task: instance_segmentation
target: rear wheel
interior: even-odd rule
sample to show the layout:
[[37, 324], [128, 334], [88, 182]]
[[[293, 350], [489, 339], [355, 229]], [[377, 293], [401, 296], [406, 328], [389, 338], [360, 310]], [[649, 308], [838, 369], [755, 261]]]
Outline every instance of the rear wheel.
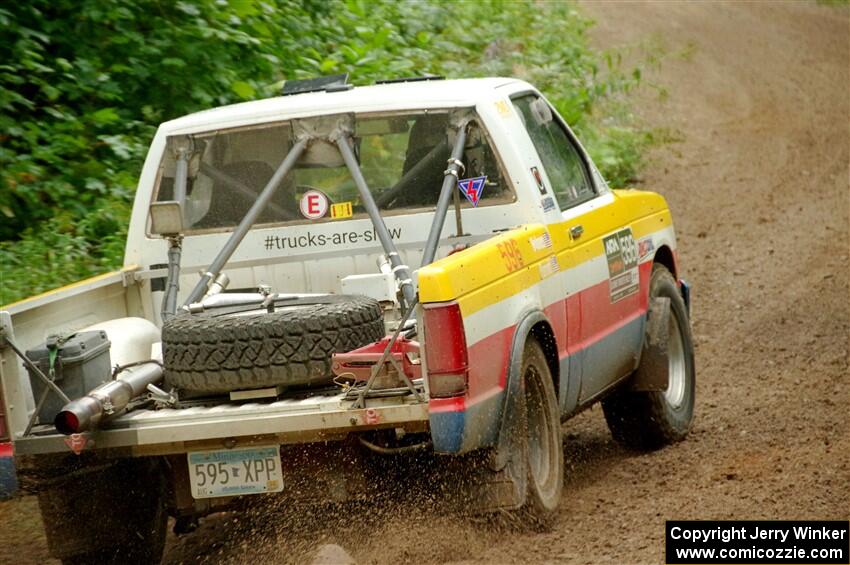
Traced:
[[695, 396], [695, 370], [693, 344], [687, 310], [673, 276], [664, 266], [657, 264], [653, 266], [650, 287], [650, 296], [670, 299], [670, 314], [668, 347], [668, 387], [662, 391], [636, 391], [628, 389], [628, 383], [603, 401], [602, 405], [606, 420], [614, 438], [622, 444], [635, 449], [656, 449], [685, 438], [690, 428], [693, 417]]
[[529, 339], [525, 348], [522, 368], [524, 390], [525, 416], [524, 423], [527, 446], [527, 464], [528, 486], [526, 503], [521, 511], [529, 517], [532, 522], [547, 526], [553, 517], [560, 500], [563, 484], [564, 460], [557, 403], [552, 376], [541, 347], [535, 339]]
[[552, 377], [542, 349], [536, 340], [530, 337], [525, 346], [522, 360], [520, 386], [509, 402], [503, 415], [505, 436], [499, 440], [499, 447], [465, 456], [457, 462], [462, 468], [450, 476], [462, 478], [454, 485], [465, 488], [463, 499], [467, 507], [474, 513], [483, 515], [507, 511], [511, 517], [510, 525], [521, 530], [545, 530], [551, 523], [560, 500], [563, 484], [563, 454], [557, 404]]
[[164, 499], [166, 488], [165, 476], [157, 459], [140, 459], [123, 461], [58, 482], [52, 487], [39, 493], [39, 504], [51, 554], [67, 564], [110, 563], [159, 563], [163, 554], [166, 535], [167, 515]]

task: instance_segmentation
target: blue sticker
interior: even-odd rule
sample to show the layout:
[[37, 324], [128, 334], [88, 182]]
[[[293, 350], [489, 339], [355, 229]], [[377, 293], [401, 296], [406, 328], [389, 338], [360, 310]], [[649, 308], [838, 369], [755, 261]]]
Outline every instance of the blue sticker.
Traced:
[[474, 177], [476, 178], [462, 179], [458, 180], [458, 188], [460, 191], [467, 199], [471, 203], [473, 207], [477, 207], [486, 181], [487, 176]]
[[542, 205], [544, 213], [545, 212], [547, 212], [556, 208], [554, 201], [552, 197], [547, 197], [542, 200]]

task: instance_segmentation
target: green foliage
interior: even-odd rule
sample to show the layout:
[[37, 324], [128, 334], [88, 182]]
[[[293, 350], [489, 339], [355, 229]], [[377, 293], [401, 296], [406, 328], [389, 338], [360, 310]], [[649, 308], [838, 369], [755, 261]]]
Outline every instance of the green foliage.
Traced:
[[166, 2], [150, 0], [33, 0], [0, 6], [0, 304], [119, 266], [135, 184], [147, 146], [159, 122], [205, 108], [274, 95], [286, 79], [350, 72], [355, 85], [370, 83], [377, 79], [433, 73], [452, 77], [501, 75], [525, 78], [539, 87], [583, 138], [612, 185], [621, 186], [633, 177], [650, 134], [629, 128], [629, 121], [604, 115], [605, 101], [626, 93], [640, 83], [640, 70], [623, 71], [617, 55], [590, 50], [585, 33], [591, 23], [570, 4], [498, 0], [443, 2], [375, 0], [205, 0]]

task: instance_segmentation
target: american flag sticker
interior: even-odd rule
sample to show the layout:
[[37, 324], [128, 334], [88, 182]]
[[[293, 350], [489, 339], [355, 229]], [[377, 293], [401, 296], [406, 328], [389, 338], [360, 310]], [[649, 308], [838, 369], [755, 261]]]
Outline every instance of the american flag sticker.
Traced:
[[544, 249], [548, 249], [552, 247], [552, 243], [550, 235], [548, 231], [545, 231], [541, 236], [530, 238], [530, 243], [532, 247], [535, 251], [540, 251]]
[[544, 279], [555, 274], [560, 270], [558, 261], [556, 257], [552, 256], [547, 260], [540, 264], [539, 268], [540, 272], [541, 278]]

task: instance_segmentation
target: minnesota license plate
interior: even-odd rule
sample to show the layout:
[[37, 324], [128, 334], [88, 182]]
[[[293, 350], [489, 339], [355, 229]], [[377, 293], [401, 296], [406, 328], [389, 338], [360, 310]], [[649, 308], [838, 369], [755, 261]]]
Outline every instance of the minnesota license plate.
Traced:
[[188, 465], [192, 496], [196, 499], [216, 497], [275, 492], [282, 490], [282, 479], [279, 446], [237, 449], [195, 452], [188, 453]]

